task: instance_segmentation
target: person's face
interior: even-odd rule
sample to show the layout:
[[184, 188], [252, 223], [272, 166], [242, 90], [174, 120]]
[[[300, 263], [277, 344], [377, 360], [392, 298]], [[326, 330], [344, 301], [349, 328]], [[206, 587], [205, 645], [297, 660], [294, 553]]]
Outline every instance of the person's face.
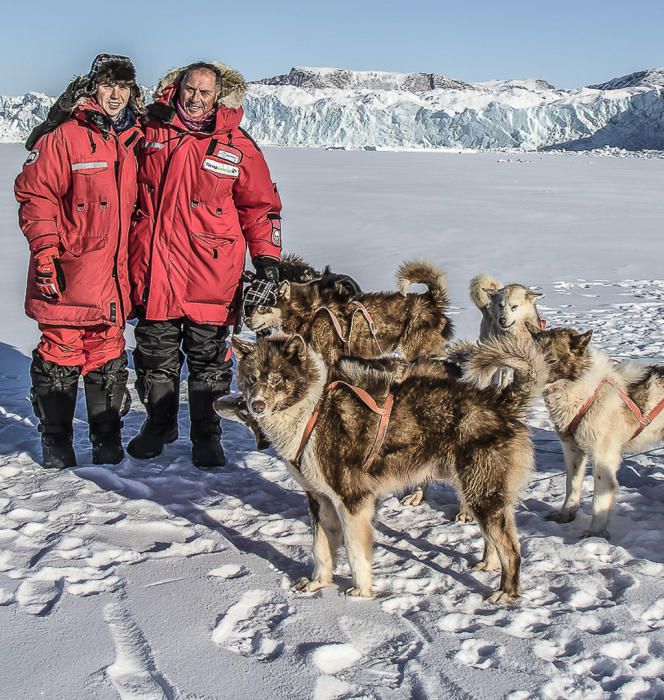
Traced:
[[205, 69], [191, 71], [186, 75], [179, 88], [179, 101], [184, 110], [190, 115], [196, 117], [207, 113], [214, 107], [218, 94], [216, 83], [216, 76], [212, 71]]
[[106, 114], [113, 119], [125, 108], [129, 100], [131, 89], [130, 83], [125, 82], [107, 81], [98, 85], [95, 98]]

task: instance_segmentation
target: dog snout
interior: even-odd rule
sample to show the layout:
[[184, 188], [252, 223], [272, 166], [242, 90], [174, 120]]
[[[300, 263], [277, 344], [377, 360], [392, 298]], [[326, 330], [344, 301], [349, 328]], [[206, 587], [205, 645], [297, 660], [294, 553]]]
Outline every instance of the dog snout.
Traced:
[[257, 399], [251, 402], [251, 406], [252, 412], [257, 415], [262, 414], [266, 408], [266, 404], [263, 400]]

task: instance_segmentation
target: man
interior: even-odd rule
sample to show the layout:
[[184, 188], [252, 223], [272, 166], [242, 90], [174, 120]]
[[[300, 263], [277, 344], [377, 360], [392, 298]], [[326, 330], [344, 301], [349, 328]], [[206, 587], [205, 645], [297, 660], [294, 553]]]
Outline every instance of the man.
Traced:
[[128, 444], [128, 452], [139, 459], [160, 455], [164, 445], [178, 438], [179, 383], [184, 354], [189, 370], [188, 386], [192, 459], [197, 468], [211, 468], [225, 464], [219, 419], [212, 406], [214, 400], [228, 391], [231, 379], [231, 362], [227, 342], [229, 327], [236, 323], [241, 299], [241, 279], [247, 245], [259, 278], [277, 281], [281, 244], [279, 197], [260, 149], [239, 126], [246, 86], [241, 74], [221, 64], [197, 63], [169, 72], [160, 83], [144, 124], [146, 137], [139, 163], [139, 208], [130, 237], [130, 271], [133, 301], [137, 308], [136, 347], [134, 354], [138, 392], [147, 409], [147, 418], [138, 435]]
[[74, 79], [52, 108], [46, 121], [34, 130], [28, 141], [31, 151], [15, 184], [20, 226], [29, 243], [31, 253], [25, 306], [26, 314], [37, 321], [42, 335], [31, 365], [31, 400], [39, 422], [44, 468], [62, 468], [76, 466], [72, 429], [79, 375], [83, 373], [93, 464], [118, 463], [124, 456], [120, 437], [121, 417], [128, 410], [127, 365], [123, 333], [130, 300], [127, 260], [128, 232], [137, 194], [135, 149], [143, 135], [136, 121], [143, 106], [133, 64], [128, 57], [103, 54], [96, 57], [88, 74]]

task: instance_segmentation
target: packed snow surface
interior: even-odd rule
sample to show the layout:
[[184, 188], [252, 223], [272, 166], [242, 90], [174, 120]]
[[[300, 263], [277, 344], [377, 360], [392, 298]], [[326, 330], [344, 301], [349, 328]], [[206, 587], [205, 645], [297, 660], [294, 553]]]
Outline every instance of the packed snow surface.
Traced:
[[[311, 571], [311, 536], [305, 498], [274, 451], [257, 453], [251, 434], [239, 424], [223, 425], [228, 466], [210, 473], [197, 471], [190, 462], [186, 400], [184, 394], [180, 438], [157, 459], [105, 467], [91, 465], [84, 406], [80, 395], [75, 428], [80, 467], [57, 474], [41, 470], [35, 420], [27, 399], [29, 354], [37, 339], [36, 326], [21, 313], [27, 247], [18, 229], [10, 183], [26, 154], [20, 146], [0, 146], [0, 228], [3, 244], [0, 281], [0, 599], [2, 697], [115, 698], [511, 698], [647, 698], [664, 696], [664, 467], [661, 450], [626, 458], [618, 476], [621, 485], [610, 526], [611, 540], [580, 539], [589, 522], [591, 477], [586, 476], [584, 504], [575, 522], [561, 526], [543, 518], [563, 501], [562, 451], [541, 402], [530, 413], [538, 467], [516, 510], [523, 555], [523, 597], [513, 605], [495, 608], [482, 600], [497, 585], [497, 574], [469, 571], [483, 549], [477, 525], [453, 522], [457, 499], [450, 488], [436, 483], [420, 508], [403, 508], [395, 494], [378, 508], [375, 555], [376, 597], [370, 601], [343, 597], [351, 576], [344, 556], [332, 588], [311, 595], [291, 592], [290, 585]], [[365, 289], [392, 289], [394, 271], [404, 259], [426, 256], [447, 270], [458, 336], [476, 338], [481, 318], [466, 294], [470, 278], [481, 271], [536, 287], [545, 293], [539, 308], [549, 323], [594, 329], [594, 342], [616, 357], [664, 358], [664, 282], [661, 269], [664, 160], [577, 155], [412, 154], [265, 149], [284, 202], [286, 246], [314, 263], [353, 274]], [[135, 395], [124, 437], [135, 434], [145, 414]]]

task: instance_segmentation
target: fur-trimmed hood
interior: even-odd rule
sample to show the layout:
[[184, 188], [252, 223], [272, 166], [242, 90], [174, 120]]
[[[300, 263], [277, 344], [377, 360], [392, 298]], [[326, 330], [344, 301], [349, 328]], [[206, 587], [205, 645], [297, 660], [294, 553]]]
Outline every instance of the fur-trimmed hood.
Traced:
[[[217, 107], [224, 107], [232, 109], [236, 109], [241, 106], [245, 96], [247, 87], [245, 79], [239, 72], [228, 66], [217, 62], [209, 62], [220, 77], [221, 85], [221, 91], [217, 103]], [[161, 79], [153, 95], [155, 102], [172, 100], [175, 95], [183, 77], [190, 68], [197, 66], [199, 62], [170, 70]]]
[[[95, 76], [91, 77], [90, 74], [74, 77], [49, 110], [46, 120], [33, 129], [26, 142], [25, 146], [27, 150], [32, 150], [40, 137], [52, 131], [71, 117], [76, 109], [86, 107], [94, 97], [97, 87]], [[144, 104], [139, 86], [134, 81], [131, 86], [131, 91], [127, 107], [138, 119], [145, 111]]]

